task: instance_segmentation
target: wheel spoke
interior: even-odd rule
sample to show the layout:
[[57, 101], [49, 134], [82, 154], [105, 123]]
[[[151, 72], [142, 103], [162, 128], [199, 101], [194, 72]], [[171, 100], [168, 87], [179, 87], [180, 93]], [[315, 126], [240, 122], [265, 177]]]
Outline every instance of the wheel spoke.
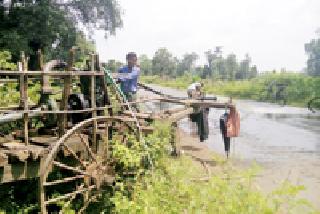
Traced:
[[54, 165], [61, 168], [75, 172], [79, 173], [83, 175], [86, 175], [91, 176], [91, 175], [82, 170], [78, 169], [74, 167], [69, 166], [59, 162], [55, 161], [52, 162], [53, 164]]
[[76, 158], [83, 167], [86, 167], [85, 163], [81, 160], [71, 148], [65, 144], [61, 145], [70, 153]]
[[[59, 214], [63, 214], [65, 208], [67, 208], [75, 198], [76, 198], [77, 194], [74, 194], [70, 199], [70, 200], [63, 205], [63, 207], [59, 212]], [[77, 187], [77, 189], [82, 188], [83, 188], [84, 184], [80, 185], [82, 186]]]
[[83, 175], [78, 175], [73, 177], [68, 177], [63, 179], [50, 182], [46, 182], [42, 185], [46, 186], [49, 186], [56, 185], [69, 182], [79, 179], [86, 177]]
[[76, 134], [79, 136], [79, 137], [81, 141], [85, 146], [93, 160], [96, 162], [97, 162], [97, 161], [94, 154], [91, 149], [89, 145], [85, 140], [81, 134], [79, 133]]
[[66, 194], [55, 198], [50, 199], [46, 201], [45, 202], [46, 205], [50, 204], [55, 203], [64, 199], [67, 199], [73, 197], [75, 195], [89, 191], [97, 187], [95, 186], [97, 185], [92, 185], [87, 188], [83, 188], [75, 191], [71, 193]]

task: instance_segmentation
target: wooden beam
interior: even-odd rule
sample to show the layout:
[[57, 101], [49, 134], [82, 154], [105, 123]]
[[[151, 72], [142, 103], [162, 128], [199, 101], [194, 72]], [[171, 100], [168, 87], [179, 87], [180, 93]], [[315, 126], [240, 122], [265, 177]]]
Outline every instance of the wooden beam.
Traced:
[[[95, 76], [91, 76], [91, 91], [90, 89], [91, 95], [91, 108], [93, 108], [92, 112], [92, 116], [94, 119], [97, 115], [97, 111], [95, 110], [96, 106], [96, 78]], [[92, 143], [93, 151], [96, 152], [97, 152], [97, 121], [95, 120], [93, 120], [93, 130]], [[92, 54], [91, 57], [91, 71], [94, 71], [95, 67], [95, 58], [96, 58], [95, 54]]]
[[174, 122], [176, 122], [184, 118], [185, 118], [189, 115], [194, 112], [194, 109], [192, 108], [186, 108], [186, 109], [181, 111], [167, 116], [166, 120], [168, 120], [173, 123]]
[[14, 76], [18, 76], [22, 74], [26, 74], [29, 76], [40, 76], [44, 75], [60, 77], [69, 76], [104, 76], [104, 73], [99, 71], [62, 71], [64, 72], [58, 71], [50, 71], [46, 72], [42, 71], [29, 71], [25, 72], [17, 71], [8, 71], [0, 70], [0, 75]]
[[[28, 69], [28, 65], [26, 57], [24, 53], [25, 52], [21, 52], [21, 60], [22, 64], [21, 65], [22, 73], [20, 76], [20, 107], [23, 108], [24, 111], [28, 111], [28, 77], [26, 74], [26, 73]], [[24, 127], [24, 139], [25, 145], [28, 145], [29, 138], [28, 133], [28, 113], [24, 113], [23, 115]]]

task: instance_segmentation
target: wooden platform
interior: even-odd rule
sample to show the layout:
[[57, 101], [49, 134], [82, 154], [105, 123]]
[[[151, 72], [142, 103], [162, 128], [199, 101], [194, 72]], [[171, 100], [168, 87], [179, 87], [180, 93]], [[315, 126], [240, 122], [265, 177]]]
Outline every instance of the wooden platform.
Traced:
[[20, 142], [10, 142], [1, 144], [0, 151], [0, 182], [5, 183], [17, 180], [22, 180], [27, 179], [34, 178], [39, 176], [40, 163], [43, 157], [47, 155], [48, 151], [44, 146], [31, 145], [27, 145], [27, 146]]

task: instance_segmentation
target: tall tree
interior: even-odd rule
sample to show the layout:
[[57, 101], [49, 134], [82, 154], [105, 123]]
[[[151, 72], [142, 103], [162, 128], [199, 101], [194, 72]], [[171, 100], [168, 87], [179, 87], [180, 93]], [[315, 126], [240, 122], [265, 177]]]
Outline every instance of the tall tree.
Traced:
[[238, 64], [237, 62], [236, 55], [234, 54], [229, 54], [225, 60], [225, 66], [227, 77], [227, 79], [232, 80], [236, 79], [235, 78], [235, 75], [238, 68]]
[[305, 50], [308, 56], [307, 65], [307, 73], [312, 76], [320, 76], [320, 32], [319, 34], [319, 38], [311, 40], [310, 42], [305, 44]]
[[65, 57], [68, 49], [75, 45], [76, 41], [76, 35], [78, 31], [91, 33], [96, 29], [104, 30], [107, 35], [114, 34], [116, 29], [122, 25], [120, 8], [116, 0], [94, 0], [90, 1], [82, 0], [12, 0], [3, 2], [0, 6], [0, 49], [9, 50], [13, 55], [13, 59], [18, 60], [20, 50], [25, 51], [30, 57], [31, 62], [38, 49], [43, 49], [46, 55], [49, 51], [58, 54], [50, 57]]
[[255, 65], [253, 65], [250, 69], [249, 79], [250, 78], [255, 78], [257, 76], [258, 72], [257, 66]]
[[207, 59], [208, 67], [210, 72], [209, 75], [210, 77], [213, 76], [213, 72], [214, 70], [213, 66], [214, 62], [217, 57], [217, 55], [216, 54], [211, 51], [213, 50], [209, 50], [205, 52], [206, 57]]
[[195, 67], [195, 64], [196, 60], [200, 57], [194, 52], [193, 51], [190, 55], [189, 53], [184, 54], [184, 55], [181, 61], [179, 62], [177, 70], [177, 76], [181, 76], [187, 72], [192, 73]]
[[153, 58], [152, 61], [152, 68], [153, 74], [162, 76], [166, 75], [171, 76], [175, 76], [175, 72], [177, 67], [177, 59], [173, 57], [171, 53], [165, 48], [159, 48], [155, 53]]
[[250, 54], [246, 54], [245, 56], [245, 60], [244, 58], [240, 63], [238, 71], [236, 74], [236, 79], [245, 79], [249, 78], [250, 69], [251, 59], [249, 55]]
[[142, 54], [144, 55], [139, 56], [140, 69], [142, 74], [145, 75], [151, 75], [152, 73], [152, 60], [147, 57], [149, 56]]

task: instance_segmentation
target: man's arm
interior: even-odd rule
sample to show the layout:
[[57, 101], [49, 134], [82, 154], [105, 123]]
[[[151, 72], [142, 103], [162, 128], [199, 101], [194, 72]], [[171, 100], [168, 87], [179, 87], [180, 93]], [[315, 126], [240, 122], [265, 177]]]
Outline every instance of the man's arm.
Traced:
[[118, 78], [121, 82], [122, 81], [129, 80], [137, 78], [139, 76], [140, 70], [137, 68], [136, 68], [131, 71], [133, 72], [127, 73], [123, 73], [123, 72], [120, 68]]

